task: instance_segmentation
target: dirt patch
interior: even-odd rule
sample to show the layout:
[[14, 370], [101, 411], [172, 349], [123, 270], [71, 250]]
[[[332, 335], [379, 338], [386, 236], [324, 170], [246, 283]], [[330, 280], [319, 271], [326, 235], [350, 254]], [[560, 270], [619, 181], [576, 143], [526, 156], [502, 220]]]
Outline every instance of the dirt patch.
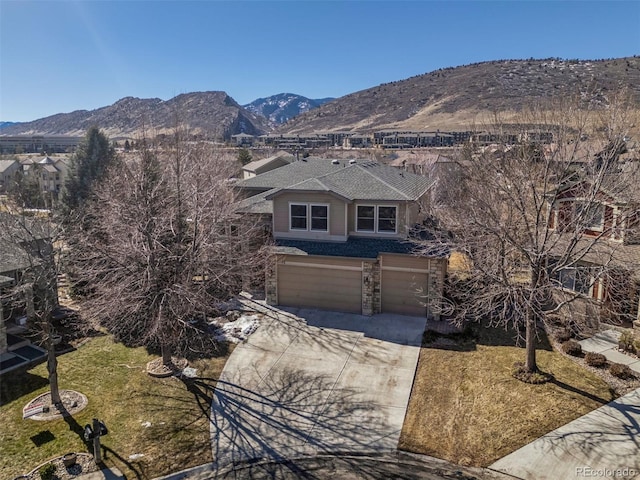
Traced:
[[33, 420], [44, 421], [52, 420], [74, 415], [84, 409], [88, 403], [87, 397], [83, 394], [72, 390], [61, 390], [60, 395], [62, 403], [56, 406], [51, 404], [51, 393], [49, 392], [43, 394], [30, 401], [23, 409], [23, 415], [39, 407], [44, 407], [45, 411], [28, 417]]
[[149, 375], [160, 378], [167, 377], [178, 374], [188, 366], [188, 363], [186, 359], [180, 359], [172, 356], [171, 364], [167, 365], [163, 363], [162, 358], [155, 359], [147, 363], [146, 371]]

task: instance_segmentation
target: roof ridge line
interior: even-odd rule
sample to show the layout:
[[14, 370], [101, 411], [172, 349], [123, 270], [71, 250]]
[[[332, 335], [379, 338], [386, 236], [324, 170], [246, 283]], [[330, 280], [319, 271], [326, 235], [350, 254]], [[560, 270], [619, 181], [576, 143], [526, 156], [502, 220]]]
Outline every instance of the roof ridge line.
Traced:
[[[359, 166], [361, 170], [365, 172], [388, 187], [397, 192], [403, 196], [408, 200], [414, 200], [414, 199], [410, 197], [402, 191], [391, 185], [370, 171], [361, 167], [359, 164], [353, 164]], [[379, 166], [383, 165], [375, 161], [375, 165]], [[395, 168], [393, 167], [388, 167], [391, 168]]]

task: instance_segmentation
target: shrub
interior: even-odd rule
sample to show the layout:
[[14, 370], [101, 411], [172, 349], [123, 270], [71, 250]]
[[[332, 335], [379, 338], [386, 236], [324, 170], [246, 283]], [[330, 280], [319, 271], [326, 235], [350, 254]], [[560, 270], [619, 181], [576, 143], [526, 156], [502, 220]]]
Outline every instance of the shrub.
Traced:
[[582, 348], [580, 344], [575, 340], [568, 340], [562, 344], [562, 349], [564, 353], [574, 356], [580, 356], [582, 353]]
[[50, 463], [49, 463], [47, 464], [42, 466], [38, 471], [39, 474], [42, 480], [52, 480], [56, 471], [56, 466]]
[[585, 360], [587, 365], [600, 368], [605, 366], [607, 362], [606, 358], [603, 354], [591, 352], [587, 352], [585, 356]]
[[631, 353], [636, 353], [636, 343], [640, 343], [635, 337], [634, 333], [628, 330], [624, 330], [619, 338], [619, 346], [622, 350], [627, 351]]
[[609, 371], [610, 373], [615, 376], [622, 379], [629, 379], [634, 377], [634, 372], [630, 369], [628, 365], [621, 364], [617, 363], [610, 364]]
[[558, 342], [562, 343], [566, 342], [571, 339], [572, 335], [570, 331], [567, 329], [562, 329], [564, 330], [559, 330], [556, 334], [556, 338]]

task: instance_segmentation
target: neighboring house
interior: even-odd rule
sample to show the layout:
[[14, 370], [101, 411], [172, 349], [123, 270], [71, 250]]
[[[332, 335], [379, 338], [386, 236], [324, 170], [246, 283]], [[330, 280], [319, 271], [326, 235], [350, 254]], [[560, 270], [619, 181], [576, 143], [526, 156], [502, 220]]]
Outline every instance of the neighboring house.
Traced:
[[24, 322], [16, 322], [16, 316], [24, 312], [14, 312], [13, 307], [16, 303], [16, 298], [13, 292], [13, 288], [23, 282], [23, 277], [27, 272], [40, 264], [40, 258], [51, 251], [51, 244], [45, 228], [35, 219], [23, 218], [18, 222], [16, 218], [7, 213], [0, 212], [0, 363], [0, 374], [18, 368], [32, 364], [43, 359], [46, 355], [45, 351], [16, 335], [25, 329]]
[[264, 159], [253, 161], [242, 167], [243, 177], [245, 179], [253, 177], [288, 164], [294, 161], [295, 157], [284, 151], [280, 151], [274, 155]]
[[234, 145], [239, 146], [252, 146], [255, 141], [256, 137], [253, 135], [242, 133], [236, 134], [231, 136], [232, 141]]
[[16, 160], [0, 160], [0, 193], [6, 193], [9, 189], [11, 184], [15, 179], [17, 174], [22, 168], [20, 163]]
[[555, 274], [554, 280], [564, 289], [582, 294], [586, 298], [593, 300], [599, 305], [604, 306], [616, 311], [616, 317], [633, 321], [640, 327], [640, 193], [638, 189], [621, 192], [612, 193], [615, 189], [616, 175], [609, 175], [595, 196], [596, 202], [586, 203], [583, 192], [590, 192], [589, 186], [580, 182], [564, 185], [555, 193], [555, 203], [550, 207], [549, 228], [558, 235], [559, 245], [562, 249], [566, 249], [566, 243], [575, 237], [574, 231], [577, 227], [574, 218], [586, 208], [590, 210], [580, 231], [581, 236], [575, 246], [574, 251], [583, 253], [579, 261], [570, 267], [564, 268]]
[[51, 194], [56, 199], [63, 186], [68, 168], [68, 163], [66, 159], [62, 158], [53, 158], [46, 156], [38, 161], [31, 161], [23, 163], [23, 169], [26, 175], [36, 176], [43, 192]]
[[241, 204], [241, 211], [261, 216], [270, 223], [275, 245], [275, 259], [267, 274], [266, 287], [268, 304], [329, 309], [371, 315], [375, 313], [391, 313], [438, 318], [448, 255], [441, 250], [424, 248], [422, 255], [416, 255], [416, 244], [408, 240], [410, 233], [426, 216], [431, 182], [428, 178], [366, 160], [333, 160], [307, 158], [239, 182], [238, 186], [247, 198]]

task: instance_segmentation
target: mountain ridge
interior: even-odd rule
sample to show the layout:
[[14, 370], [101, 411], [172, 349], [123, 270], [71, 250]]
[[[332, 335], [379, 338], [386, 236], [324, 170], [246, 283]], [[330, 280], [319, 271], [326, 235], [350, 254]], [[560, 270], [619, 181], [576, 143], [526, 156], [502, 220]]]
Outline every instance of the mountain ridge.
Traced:
[[[131, 96], [122, 98], [111, 105], [93, 110], [79, 110], [69, 113], [61, 113], [29, 122], [22, 122], [2, 127], [0, 135], [65, 135], [82, 136], [90, 126], [96, 125], [112, 138], [136, 136], [169, 132], [177, 122], [188, 127], [193, 134], [202, 138], [227, 139], [238, 133], [257, 135], [268, 133], [309, 133], [321, 131], [348, 131], [365, 133], [385, 129], [408, 130], [466, 130], [497, 112], [508, 114], [529, 105], [545, 102], [553, 98], [576, 95], [587, 101], [606, 104], [611, 93], [625, 87], [640, 106], [640, 56], [598, 60], [565, 60], [557, 58], [518, 60], [496, 60], [440, 69], [406, 79], [385, 83], [331, 100], [294, 116], [291, 112], [310, 106], [311, 99], [295, 94], [284, 93], [256, 100], [243, 107], [225, 92], [215, 91], [185, 93], [165, 101], [158, 98], [143, 99]], [[286, 123], [278, 123], [286, 118]]]

